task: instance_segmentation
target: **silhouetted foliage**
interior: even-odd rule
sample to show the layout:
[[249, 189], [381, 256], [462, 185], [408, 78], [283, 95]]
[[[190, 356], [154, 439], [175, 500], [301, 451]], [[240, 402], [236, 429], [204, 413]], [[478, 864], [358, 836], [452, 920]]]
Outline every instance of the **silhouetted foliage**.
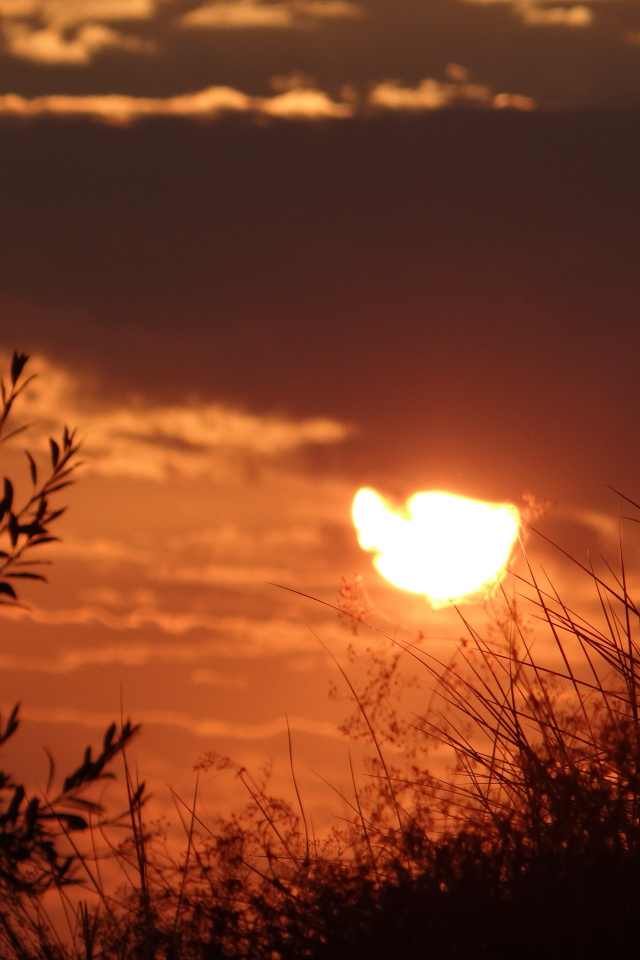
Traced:
[[[123, 751], [138, 728], [127, 721], [117, 733], [115, 723], [106, 731], [101, 752], [92, 760], [91, 746], [87, 748], [83, 762], [66, 778], [60, 791], [51, 793], [56, 765], [50, 756], [50, 776], [47, 791], [39, 796], [30, 796], [27, 788], [8, 773], [0, 771], [0, 955], [24, 960], [33, 956], [53, 957], [63, 952], [39, 907], [43, 893], [52, 888], [60, 888], [78, 882], [73, 872], [78, 860], [70, 835], [88, 830], [91, 815], [99, 822], [105, 816], [101, 805], [83, 795], [87, 787], [113, 775], [105, 769], [112, 759]], [[0, 503], [0, 536], [7, 541], [7, 549], [0, 551], [0, 604], [21, 605], [17, 591], [21, 580], [44, 581], [45, 577], [32, 569], [49, 562], [37, 558], [37, 548], [58, 539], [50, 534], [50, 526], [64, 513], [64, 508], [51, 509], [50, 498], [73, 483], [72, 474], [78, 465], [76, 436], [65, 427], [60, 442], [50, 438], [50, 458], [39, 483], [36, 459], [26, 450], [32, 490], [21, 507], [16, 505], [13, 482], [5, 476], [3, 497]], [[25, 425], [5, 432], [15, 402], [34, 377], [21, 378], [29, 357], [14, 352], [11, 365], [9, 386], [0, 378], [0, 444], [24, 432]], [[0, 718], [0, 746], [16, 735], [19, 725], [19, 708], [16, 704], [5, 722]], [[61, 842], [72, 851], [63, 852]]]

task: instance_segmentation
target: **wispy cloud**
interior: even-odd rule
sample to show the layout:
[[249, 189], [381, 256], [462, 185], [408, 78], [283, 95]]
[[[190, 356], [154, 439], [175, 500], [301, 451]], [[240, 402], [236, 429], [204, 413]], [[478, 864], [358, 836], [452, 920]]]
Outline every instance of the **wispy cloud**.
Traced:
[[545, 6], [533, 3], [521, 3], [515, 9], [525, 23], [532, 26], [562, 26], [572, 28], [583, 28], [591, 25], [594, 19], [593, 11], [587, 6], [581, 4], [567, 7], [561, 6]]
[[[226, 113], [247, 113], [259, 116], [295, 120], [347, 119], [359, 114], [355, 104], [357, 95], [346, 102], [336, 102], [324, 91], [308, 87], [289, 89], [270, 97], [253, 97], [233, 88], [216, 86], [200, 91], [167, 98], [147, 98], [115, 94], [86, 96], [50, 95], [30, 99], [14, 94], [0, 95], [0, 115], [34, 118], [47, 115], [85, 116], [118, 124], [130, 123], [145, 117], [155, 116], [212, 119]], [[523, 94], [494, 93], [485, 85], [469, 82], [442, 82], [428, 77], [416, 87], [403, 86], [399, 81], [388, 80], [373, 86], [366, 107], [391, 111], [421, 111], [442, 109], [457, 105], [470, 105], [496, 109], [508, 108], [531, 111], [537, 106], [534, 99]]]
[[[93, 605], [86, 605], [79, 608], [54, 610], [38, 608], [1, 607], [0, 617], [15, 621], [29, 621], [45, 625], [103, 626], [116, 631], [134, 631], [146, 627], [153, 627], [168, 635], [182, 636], [196, 630], [215, 634], [214, 640], [192, 644], [160, 644], [144, 641], [77, 648], [52, 658], [28, 658], [6, 654], [0, 655], [0, 663], [4, 668], [31, 669], [49, 673], [65, 673], [89, 664], [119, 663], [140, 666], [150, 662], [202, 662], [203, 658], [214, 656], [233, 657], [275, 656], [286, 653], [309, 650], [309, 634], [303, 623], [285, 619], [254, 619], [244, 616], [216, 616], [198, 613], [171, 613], [151, 608], [140, 608], [125, 614], [118, 614]], [[340, 636], [340, 625], [332, 619], [323, 624], [324, 635]]]
[[573, 28], [583, 28], [591, 25], [594, 20], [594, 14], [592, 8], [584, 4], [562, 5], [540, 2], [533, 0], [465, 0], [469, 2], [484, 4], [507, 4], [511, 6], [514, 13], [522, 19], [525, 24], [532, 26], [555, 26]]
[[265, 3], [260, 0], [231, 0], [231, 2], [219, 2], [207, 3], [194, 9], [182, 17], [181, 24], [189, 28], [222, 29], [244, 29], [248, 28], [287, 29], [306, 27], [315, 22], [327, 19], [349, 18], [353, 19], [363, 16], [363, 7], [348, 0], [285, 0], [287, 2]]
[[14, 94], [0, 95], [0, 114], [27, 117], [35, 117], [49, 115], [88, 116], [114, 123], [126, 123], [149, 116], [214, 117], [226, 112], [247, 112], [253, 108], [253, 99], [231, 87], [215, 86], [201, 91], [165, 98], [149, 98], [115, 94], [99, 95], [47, 95], [30, 99]]
[[286, 583], [292, 581], [293, 577], [290, 571], [274, 567], [237, 565], [229, 564], [213, 563], [200, 566], [177, 565], [160, 570], [157, 575], [159, 580], [165, 580], [172, 583], [192, 584], [205, 584], [223, 587], [245, 586], [276, 582]]
[[321, 19], [328, 18], [357, 18], [365, 15], [365, 9], [358, 4], [350, 2], [347, 0], [294, 0], [293, 4], [294, 8], [302, 15]]
[[[222, 587], [244, 587], [271, 582], [286, 583], [296, 582], [300, 585], [299, 573], [296, 577], [288, 569], [261, 564], [229, 562], [228, 553], [239, 547], [241, 552], [247, 552], [248, 546], [252, 557], [263, 555], [268, 551], [268, 537], [254, 538], [253, 543], [249, 544], [245, 535], [243, 545], [227, 542], [227, 562], [207, 563], [197, 565], [180, 562], [181, 549], [175, 543], [158, 545], [155, 549], [142, 549], [136, 546], [102, 539], [84, 541], [68, 539], [56, 548], [56, 556], [96, 562], [111, 567], [126, 564], [144, 568], [145, 577], [161, 583], [182, 584], [199, 584]], [[121, 595], [109, 588], [110, 594], [88, 596], [85, 591], [85, 598], [112, 605], [128, 604]], [[172, 558], [171, 562], [166, 561], [168, 553]], [[87, 616], [94, 615], [88, 611]]]
[[[115, 49], [138, 53], [158, 53], [158, 46], [154, 42], [124, 33], [108, 24], [134, 22], [157, 22], [159, 10], [166, 11], [168, 5], [162, 0], [0, 0], [0, 26], [6, 51], [13, 56], [45, 64], [83, 65], [89, 63], [97, 53], [106, 49]], [[198, 6], [172, 21], [174, 27], [182, 28], [219, 29], [266, 28], [287, 29], [307, 28], [327, 19], [354, 19], [363, 15], [362, 7], [350, 0], [283, 0], [267, 3], [257, 0], [219, 1]]]
[[231, 87], [213, 86], [200, 91], [164, 98], [138, 97], [118, 94], [96, 95], [47, 95], [30, 99], [14, 94], [0, 95], [0, 114], [30, 118], [47, 115], [86, 116], [117, 124], [126, 124], [142, 118], [155, 116], [195, 118], [215, 118], [225, 113], [246, 113], [290, 119], [314, 120], [326, 118], [345, 118], [353, 116], [352, 104], [335, 102], [323, 91], [304, 88], [290, 91], [271, 97], [252, 97]]
[[[450, 105], [453, 100], [458, 94], [458, 85], [443, 83], [431, 78], [426, 78], [416, 87], [405, 87], [396, 81], [387, 81], [377, 85], [372, 91], [369, 98], [370, 103], [374, 106], [389, 110], [419, 111], [426, 110], [436, 110]], [[473, 100], [482, 103], [490, 103], [490, 94], [487, 87], [479, 87], [474, 90]]]
[[156, 5], [152, 0], [0, 0], [1, 28], [6, 50], [14, 56], [42, 63], [76, 65], [86, 64], [100, 51], [109, 48], [139, 53], [154, 53], [157, 48], [152, 42], [128, 35], [107, 25], [112, 22], [141, 21], [149, 20], [154, 16]]
[[333, 118], [347, 118], [353, 116], [353, 106], [349, 103], [336, 103], [324, 92], [313, 89], [302, 88], [289, 90], [270, 98], [265, 98], [260, 101], [259, 108], [265, 114], [273, 117], [310, 119]]
[[[146, 726], [151, 725], [172, 726], [184, 729], [198, 736], [207, 737], [225, 737], [246, 740], [262, 740], [286, 733], [287, 729], [287, 720], [284, 716], [261, 724], [243, 724], [221, 720], [196, 718], [187, 714], [161, 710], [136, 711], [135, 720]], [[45, 723], [74, 724], [93, 729], [103, 729], [111, 724], [115, 719], [113, 714], [91, 712], [66, 708], [41, 708], [25, 706], [21, 711], [22, 719]], [[337, 738], [342, 736], [334, 723], [289, 715], [288, 724], [290, 730], [304, 733]]]
[[242, 412], [216, 404], [186, 404], [182, 406], [131, 406], [87, 412], [88, 403], [79, 399], [78, 385], [70, 375], [40, 359], [34, 366], [42, 371], [23, 403], [24, 416], [35, 425], [30, 432], [30, 443], [35, 448], [48, 449], [48, 434], [63, 423], [76, 426], [82, 438], [87, 470], [105, 475], [163, 480], [180, 475], [188, 477], [219, 475], [237, 455], [271, 457], [310, 445], [334, 444], [344, 440], [351, 433], [347, 426], [329, 418], [319, 418], [297, 421], [279, 416], [260, 416]]
[[418, 112], [443, 109], [455, 105], [470, 105], [496, 109], [509, 108], [523, 110], [533, 110], [536, 106], [535, 99], [518, 94], [503, 93], [495, 94], [488, 86], [472, 82], [466, 69], [457, 64], [449, 64], [447, 70], [449, 81], [443, 82], [428, 77], [415, 87], [405, 87], [398, 81], [386, 81], [375, 86], [369, 96], [369, 102], [373, 107], [386, 110]]
[[157, 6], [154, 0], [0, 0], [0, 17], [38, 20], [66, 27], [92, 21], [111, 21], [144, 20], [153, 16]]
[[137, 546], [101, 537], [95, 539], [81, 540], [70, 537], [56, 546], [56, 554], [61, 557], [118, 564], [150, 565], [156, 558], [155, 551]]
[[42, 63], [88, 64], [95, 53], [108, 48], [117, 49], [138, 53], [155, 53], [157, 48], [152, 42], [131, 36], [127, 36], [102, 24], [87, 24], [80, 28], [73, 37], [67, 38], [62, 31], [52, 27], [34, 30], [22, 23], [10, 23], [3, 26], [5, 42], [9, 52], [16, 56]]
[[[281, 491], [284, 487], [291, 501], [298, 499], [298, 510], [302, 509], [301, 501], [315, 499], [314, 522], [298, 523], [294, 521], [288, 526], [279, 525], [262, 530], [249, 530], [229, 522], [218, 527], [202, 529], [168, 537], [162, 541], [161, 548], [142, 547], [138, 545], [105, 538], [81, 539], [69, 536], [56, 546], [56, 556], [67, 559], [99, 562], [102, 566], [129, 564], [147, 567], [157, 567], [159, 552], [166, 558], [168, 554], [179, 557], [194, 551], [213, 555], [230, 554], [254, 557], [272, 555], [275, 550], [321, 550], [324, 545], [322, 523], [334, 523], [339, 519], [334, 505], [350, 494], [350, 488], [341, 486], [333, 491], [319, 480], [314, 488], [304, 489], [304, 481], [293, 482], [291, 477], [273, 476], [273, 486]], [[208, 583], [213, 575], [210, 565], [199, 568], [177, 566], [177, 580]], [[262, 573], [285, 575], [284, 569], [262, 566]], [[167, 567], [162, 566], [161, 579], [167, 579]], [[116, 595], [111, 594], [111, 602], [120, 602]], [[252, 574], [245, 582], [256, 582]]]
[[[27, 442], [39, 464], [49, 457], [47, 437], [59, 431], [61, 422], [79, 426], [86, 460], [81, 472], [95, 475], [90, 484], [80, 483], [74, 497], [80, 520], [73, 510], [61, 542], [50, 548], [71, 590], [48, 607], [4, 608], [4, 615], [19, 624], [53, 628], [74, 627], [74, 636], [94, 635], [97, 628], [128, 635], [127, 642], [99, 647], [87, 640], [87, 649], [36, 662], [10, 661], [17, 668], [64, 672], [84, 664], [118, 662], [142, 666], [147, 659], [168, 656], [196, 663], [206, 656], [257, 657], [307, 649], [309, 641], [290, 596], [266, 586], [267, 582], [289, 584], [310, 593], [336, 587], [339, 576], [327, 561], [336, 549], [336, 530], [349, 525], [350, 483], [304, 470], [305, 457], [291, 461], [278, 456], [311, 444], [335, 443], [349, 434], [344, 425], [328, 419], [297, 421], [280, 416], [259, 416], [209, 404], [113, 406], [83, 397], [73, 376], [41, 359], [33, 366], [41, 372], [24, 397], [23, 416], [32, 423]], [[180, 637], [179, 648], [159, 650], [170, 638]], [[24, 446], [22, 434], [13, 445]], [[99, 496], [99, 516], [94, 508]], [[236, 615], [240, 603], [243, 616]]]
[[267, 28], [285, 29], [293, 26], [293, 19], [289, 4], [282, 3], [269, 5], [242, 0], [230, 3], [214, 3], [197, 8], [184, 16], [181, 22], [184, 27], [216, 29]]

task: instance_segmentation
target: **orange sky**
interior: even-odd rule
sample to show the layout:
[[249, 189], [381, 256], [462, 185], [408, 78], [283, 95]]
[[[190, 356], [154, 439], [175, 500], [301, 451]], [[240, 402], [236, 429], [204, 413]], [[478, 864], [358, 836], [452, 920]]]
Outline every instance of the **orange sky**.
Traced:
[[[316, 447], [349, 443], [355, 429], [330, 418], [309, 420], [257, 415], [222, 404], [187, 403], [166, 406], [138, 401], [124, 405], [91, 399], [79, 377], [42, 357], [31, 362], [40, 375], [22, 402], [22, 415], [32, 422], [29, 445], [39, 459], [46, 456], [47, 435], [64, 421], [79, 426], [85, 460], [76, 485], [64, 494], [71, 509], [58, 526], [63, 541], [46, 549], [53, 562], [50, 585], [25, 588], [26, 609], [4, 609], [0, 699], [4, 710], [21, 699], [24, 723], [10, 755], [16, 772], [42, 784], [49, 772], [43, 745], [69, 766], [119, 713], [121, 695], [125, 713], [145, 726], [133, 752], [155, 795], [156, 811], [170, 809], [170, 785], [186, 798], [194, 787], [193, 765], [208, 749], [222, 752], [255, 770], [273, 756], [275, 789], [290, 792], [285, 715], [289, 718], [301, 786], [320, 826], [345, 811], [318, 775], [346, 790], [349, 743], [336, 728], [352, 710], [347, 701], [328, 701], [331, 683], [348, 692], [318, 638], [329, 647], [355, 680], [361, 677], [372, 651], [386, 649], [384, 640], [372, 633], [354, 638], [331, 609], [271, 586], [277, 582], [334, 604], [343, 578], [360, 573], [373, 608], [366, 615], [378, 627], [412, 642], [422, 630], [425, 650], [447, 662], [464, 630], [452, 607], [432, 612], [421, 597], [392, 588], [374, 571], [370, 556], [359, 550], [349, 514], [356, 485], [337, 470], [319, 469], [309, 454]], [[565, 503], [555, 507], [539, 526], [580, 547], [585, 539], [615, 554], [617, 527], [613, 517]], [[595, 610], [594, 593], [552, 554], [528, 538], [528, 548], [582, 610]], [[224, 809], [240, 798], [228, 775], [206, 775], [201, 797], [207, 810]], [[21, 436], [5, 467], [26, 485]], [[475, 601], [462, 608], [475, 624], [485, 625], [491, 614]], [[408, 693], [402, 707], [407, 717], [424, 702], [424, 690]], [[348, 658], [350, 641], [359, 655], [354, 664]], [[630, 546], [627, 557], [632, 569], [637, 559]]]

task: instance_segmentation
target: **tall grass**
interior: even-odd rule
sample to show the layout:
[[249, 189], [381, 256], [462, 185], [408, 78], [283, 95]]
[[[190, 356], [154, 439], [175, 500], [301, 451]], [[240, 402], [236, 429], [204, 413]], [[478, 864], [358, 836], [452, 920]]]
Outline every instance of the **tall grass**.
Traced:
[[[316, 839], [295, 780], [295, 767], [290, 753], [295, 803], [270, 795], [267, 783], [215, 753], [204, 757], [199, 767], [231, 770], [248, 791], [246, 809], [213, 825], [194, 801], [176, 799], [185, 833], [184, 856], [172, 859], [157, 839], [146, 834], [139, 807], [132, 838], [116, 852], [125, 868], [133, 868], [139, 881], [130, 883], [116, 908], [97, 910], [90, 956], [97, 958], [270, 958], [344, 958], [349, 960], [422, 956], [438, 958], [599, 956], [635, 949], [640, 891], [640, 770], [638, 761], [639, 609], [630, 596], [622, 555], [618, 571], [606, 580], [586, 565], [581, 572], [592, 581], [601, 616], [586, 618], [571, 610], [548, 582], [541, 583], [531, 570], [519, 583], [519, 607], [505, 589], [492, 631], [482, 633], [463, 620], [467, 635], [452, 662], [443, 663], [428, 654], [428, 646], [387, 637], [396, 654], [377, 667], [376, 679], [360, 692], [344, 671], [363, 733], [370, 741], [369, 775], [342, 798], [350, 814], [330, 835]], [[388, 695], [399, 654], [428, 677], [428, 708], [405, 727], [380, 701]], [[451, 759], [448, 777], [438, 779], [429, 769], [434, 746], [444, 747]], [[397, 763], [404, 737], [411, 762]], [[520, 610], [525, 602], [531, 605], [527, 619]]]
[[[117, 960], [322, 960], [389, 960], [396, 957], [483, 958], [596, 957], [637, 952], [640, 903], [640, 610], [632, 598], [622, 549], [617, 564], [602, 576], [588, 564], [578, 565], [592, 586], [600, 613], [582, 616], [532, 567], [496, 598], [493, 627], [481, 632], [460, 614], [466, 634], [450, 663], [429, 654], [429, 641], [413, 643], [383, 635], [390, 657], [373, 659], [371, 681], [360, 689], [343, 667], [339, 668], [356, 712], [344, 729], [367, 740], [370, 748], [367, 777], [356, 778], [342, 800], [349, 813], [338, 828], [317, 839], [296, 781], [293, 745], [289, 743], [294, 802], [270, 794], [268, 781], [213, 753], [203, 757], [198, 768], [225, 770], [239, 779], [248, 794], [245, 809], [215, 823], [203, 815], [197, 799], [174, 798], [185, 838], [178, 856], [144, 822], [144, 786], [135, 782], [126, 761], [126, 746], [134, 728], [110, 729], [96, 761], [89, 755], [44, 811], [7, 779], [0, 786], [0, 798], [8, 797], [0, 819], [0, 860], [17, 863], [16, 838], [32, 844], [39, 828], [40, 857], [50, 858], [41, 883], [28, 856], [18, 871], [0, 870], [0, 953], [16, 960]], [[100, 775], [117, 752], [123, 754], [129, 805], [127, 834], [113, 843], [100, 810], [85, 831], [64, 806]], [[401, 659], [428, 682], [424, 708], [407, 723], [398, 716], [390, 699]], [[76, 897], [67, 899], [69, 934], [63, 937], [45, 913], [46, 891], [53, 886], [63, 895], [75, 869]], [[353, 591], [344, 588], [336, 612], [362, 635], [365, 613]], [[105, 856], [121, 869], [121, 887], [107, 890], [99, 872]], [[450, 758], [448, 774], [436, 777], [432, 757], [436, 748]], [[60, 838], [68, 842], [69, 856], [61, 861]], [[74, 829], [93, 842], [78, 846]], [[16, 716], [10, 717], [4, 736], [13, 734]]]

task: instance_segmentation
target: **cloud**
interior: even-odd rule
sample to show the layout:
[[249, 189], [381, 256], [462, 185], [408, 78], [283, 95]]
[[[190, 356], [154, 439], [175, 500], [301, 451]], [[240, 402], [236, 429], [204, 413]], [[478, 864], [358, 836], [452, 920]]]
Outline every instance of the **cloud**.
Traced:
[[536, 109], [536, 100], [533, 98], [518, 94], [501, 93], [496, 95], [493, 99], [493, 105], [494, 109], [512, 109], [530, 111]]
[[[125, 614], [118, 614], [96, 606], [86, 605], [75, 609], [46, 609], [3, 606], [0, 610], [0, 617], [16, 622], [29, 621], [44, 625], [102, 626], [120, 632], [151, 627], [171, 636], [182, 636], [196, 630], [216, 634], [215, 640], [194, 644], [161, 644], [143, 641], [75, 649], [65, 652], [58, 658], [32, 658], [0, 654], [0, 665], [6, 669], [31, 669], [49, 673], [66, 673], [85, 665], [117, 663], [139, 666], [152, 662], [200, 662], [206, 656], [240, 657], [275, 656], [292, 652], [309, 651], [309, 632], [302, 623], [287, 619], [272, 618], [263, 620], [234, 615], [218, 616], [201, 613], [171, 613], [152, 608], [139, 608]], [[340, 636], [341, 628], [335, 619], [322, 623], [323, 636]]]
[[231, 2], [213, 2], [196, 8], [182, 17], [181, 24], [188, 28], [225, 29], [265, 28], [270, 29], [289, 29], [304, 26], [322, 19], [357, 18], [363, 15], [362, 7], [347, 0], [290, 0], [286, 2], [266, 3], [261, 0], [231, 0]]
[[594, 19], [593, 11], [585, 5], [576, 5], [567, 7], [559, 6], [543, 6], [532, 3], [523, 3], [516, 6], [516, 11], [527, 25], [560, 26], [579, 28], [590, 26]]
[[[198, 736], [207, 737], [226, 737], [247, 740], [260, 740], [270, 738], [287, 732], [287, 723], [290, 730], [305, 733], [336, 738], [342, 737], [334, 723], [293, 716], [284, 717], [258, 724], [242, 724], [229, 721], [209, 719], [199, 719], [186, 714], [161, 710], [136, 711], [135, 720], [146, 726], [151, 725], [172, 726], [184, 729]], [[105, 713], [92, 713], [87, 711], [64, 708], [41, 708], [24, 706], [21, 710], [21, 717], [26, 720], [48, 723], [75, 724], [90, 728], [105, 729], [115, 720], [114, 714]]]
[[[33, 672], [51, 675], [64, 675], [85, 668], [119, 665], [134, 667], [189, 665], [201, 671], [193, 682], [227, 685], [227, 670], [215, 673], [205, 667], [207, 661], [223, 662], [320, 653], [306, 624], [291, 617], [252, 618], [244, 615], [171, 614], [152, 608], [140, 608], [125, 614], [117, 614], [99, 607], [87, 605], [77, 609], [48, 610], [36, 607], [1, 607], [0, 618], [24, 625], [29, 622], [47, 626], [72, 626], [93, 628], [79, 635], [86, 638], [87, 645], [65, 648], [52, 652], [49, 644], [46, 655], [0, 653], [0, 669]], [[97, 643], [93, 630], [97, 625], [120, 634], [151, 627], [166, 636], [153, 635], [151, 639], [129, 636], [120, 642]], [[322, 635], [323, 640], [343, 646], [344, 630], [336, 617], [329, 614], [327, 618], [314, 622], [314, 629]], [[206, 639], [190, 640], [188, 635], [197, 630]], [[246, 686], [245, 681], [232, 681], [234, 687]]]
[[[170, 537], [162, 543], [162, 557], [170, 552], [178, 554], [195, 550], [227, 555], [231, 552], [255, 557], [271, 554], [276, 550], [320, 550], [323, 545], [322, 529], [318, 522], [301, 524], [294, 521], [290, 526], [275, 526], [261, 531], [241, 529], [236, 524], [228, 523], [214, 529], [201, 529]], [[64, 558], [110, 565], [130, 564], [149, 567], [158, 565], [158, 554], [156, 550], [101, 537], [83, 540], [69, 536], [56, 546], [56, 555]], [[318, 501], [320, 493], [330, 499], [333, 491], [317, 480], [313, 490], [304, 490], [304, 482], [298, 479], [297, 484], [280, 476], [271, 478], [275, 487], [286, 488], [290, 498], [315, 495], [316, 513], [314, 521], [336, 522], [336, 516], [323, 516], [323, 508]], [[176, 571], [176, 582], [213, 582], [215, 567], [207, 565], [200, 568], [177, 566]], [[255, 575], [233, 574], [236, 581], [255, 582]], [[287, 575], [285, 570], [261, 567], [262, 573], [277, 574], [281, 577]], [[348, 495], [347, 489], [342, 488], [334, 493], [339, 497]], [[167, 568], [162, 566], [160, 579], [168, 579]], [[98, 596], [85, 599], [97, 599], [101, 602], [108, 602]], [[121, 602], [111, 594], [111, 603]]]
[[59, 432], [61, 422], [80, 425], [85, 460], [73, 498], [74, 507], [60, 532], [63, 541], [45, 549], [62, 567], [62, 579], [70, 587], [47, 608], [5, 608], [4, 615], [39, 635], [72, 626], [74, 637], [104, 635], [104, 630], [127, 634], [127, 644], [109, 654], [90, 650], [50, 669], [66, 669], [81, 662], [100, 662], [111, 656], [133, 665], [154, 656], [153, 649], [136, 641], [155, 637], [158, 644], [175, 637], [191, 641], [179, 655], [187, 658], [193, 636], [208, 638], [219, 656], [265, 656], [308, 647], [309, 640], [296, 615], [301, 601], [265, 585], [270, 582], [287, 584], [311, 594], [327, 590], [333, 595], [339, 576], [331, 561], [349, 526], [351, 483], [305, 469], [306, 457], [280, 459], [278, 455], [311, 444], [336, 442], [349, 434], [344, 425], [328, 419], [300, 420], [254, 415], [208, 404], [115, 406], [83, 400], [75, 379], [58, 367], [33, 360], [40, 375], [23, 395], [22, 419], [33, 424], [26, 439], [21, 434], [10, 446], [17, 492], [23, 499], [27, 470], [22, 447], [31, 449], [39, 466], [49, 459], [48, 437]]
[[358, 18], [364, 15], [363, 7], [345, 0], [298, 0], [294, 4], [295, 8], [305, 15], [321, 18], [337, 18], [341, 17]]
[[164, 98], [148, 98], [115, 94], [99, 95], [49, 95], [28, 99], [16, 94], [0, 95], [0, 115], [17, 116], [32, 118], [47, 115], [86, 116], [118, 124], [126, 124], [141, 118], [155, 116], [212, 119], [224, 113], [234, 112], [293, 119], [345, 118], [354, 115], [351, 104], [333, 102], [325, 92], [309, 89], [292, 90], [270, 98], [252, 97], [230, 87], [213, 86], [200, 91]]
[[259, 416], [234, 410], [218, 404], [186, 404], [182, 406], [132, 406], [87, 412], [87, 403], [79, 399], [78, 384], [64, 371], [39, 360], [32, 365], [42, 373], [23, 400], [23, 414], [34, 425], [30, 432], [30, 444], [35, 449], [47, 450], [49, 434], [65, 423], [75, 426], [82, 437], [87, 470], [102, 475], [149, 479], [160, 481], [179, 475], [190, 477], [224, 475], [239, 456], [271, 457], [311, 445], [327, 445], [343, 441], [351, 432], [345, 425], [326, 417], [297, 421], [279, 416]]
[[[155, 116], [212, 119], [226, 113], [244, 113], [287, 120], [347, 119], [358, 115], [353, 96], [348, 102], [336, 102], [324, 91], [305, 86], [289, 89], [270, 97], [253, 97], [232, 88], [215, 86], [201, 91], [164, 98], [147, 98], [116, 94], [83, 96], [49, 95], [28, 99], [16, 94], [0, 95], [0, 115], [34, 118], [47, 115], [85, 116], [118, 124], [127, 124], [145, 117]], [[502, 109], [534, 110], [537, 105], [535, 99], [520, 94], [502, 93], [494, 95], [488, 86], [470, 82], [441, 82], [428, 77], [415, 87], [407, 87], [392, 79], [375, 85], [368, 96], [368, 107], [382, 110], [415, 111], [435, 110], [460, 105]]]
[[139, 53], [155, 53], [156, 47], [153, 43], [134, 36], [128, 36], [106, 25], [105, 22], [140, 21], [149, 20], [154, 16], [156, 5], [150, 0], [0, 0], [1, 28], [7, 50], [13, 56], [47, 64], [83, 65], [88, 63], [98, 51], [110, 48]]
[[532, 26], [557, 26], [573, 28], [581, 28], [589, 26], [593, 23], [594, 15], [591, 8], [583, 4], [564, 6], [566, 5], [557, 5], [553, 6], [533, 0], [465, 0], [468, 2], [486, 4], [509, 4], [512, 8], [513, 12], [521, 18], [525, 24]]
[[50, 95], [27, 99], [15, 94], [0, 95], [0, 114], [27, 117], [34, 117], [47, 115], [87, 116], [115, 123], [128, 123], [142, 117], [155, 116], [214, 117], [226, 112], [245, 112], [252, 108], [252, 99], [231, 87], [211, 87], [202, 91], [166, 98], [147, 98], [115, 94], [87, 96]]
[[450, 104], [452, 97], [452, 91], [453, 85], [440, 83], [433, 79], [425, 79], [415, 88], [402, 87], [397, 81], [386, 81], [376, 86], [371, 92], [369, 101], [373, 106], [393, 110], [404, 110], [415, 111], [439, 109]]
[[55, 63], [77, 65], [89, 63], [95, 53], [108, 48], [124, 50], [137, 53], [153, 53], [157, 49], [153, 43], [135, 37], [127, 36], [101, 24], [89, 23], [80, 28], [72, 38], [68, 38], [59, 30], [53, 27], [33, 30], [29, 26], [19, 23], [8, 23], [3, 26], [3, 33], [8, 51], [15, 56], [41, 63]]
[[469, 105], [495, 109], [509, 108], [523, 110], [533, 110], [537, 104], [532, 98], [517, 94], [494, 94], [488, 86], [470, 82], [467, 71], [456, 64], [449, 64], [447, 71], [452, 82], [441, 82], [431, 78], [424, 79], [417, 87], [404, 87], [397, 81], [386, 81], [375, 86], [369, 96], [369, 102], [372, 107], [380, 109], [413, 112], [437, 110], [457, 105]]
[[335, 103], [324, 92], [312, 89], [293, 89], [261, 101], [263, 113], [271, 116], [286, 118], [345, 118], [353, 115], [353, 107], [347, 103]]
[[99, 538], [91, 540], [79, 540], [72, 538], [66, 538], [63, 543], [57, 545], [56, 550], [57, 555], [78, 559], [119, 564], [123, 563], [145, 565], [151, 564], [157, 555], [151, 550], [103, 538]]
[[[113, 23], [154, 21], [163, 0], [0, 0], [0, 29], [4, 38], [6, 50], [13, 56], [45, 64], [87, 65], [97, 53], [106, 49], [115, 49], [138, 53], [157, 53], [157, 44], [139, 37], [126, 35], [107, 24]], [[182, 27], [219, 29], [268, 28], [284, 29], [304, 28], [328, 19], [354, 19], [363, 15], [362, 7], [348, 0], [281, 0], [277, 3], [260, 0], [231, 0], [227, 2], [206, 3], [188, 12], [176, 22]], [[112, 103], [103, 108], [109, 113], [114, 108]], [[95, 112], [94, 108], [87, 104], [89, 114]], [[140, 102], [137, 107], [144, 112], [145, 108]]]
[[620, 531], [619, 520], [617, 516], [598, 511], [565, 505], [557, 510], [558, 515], [569, 520], [570, 522], [582, 525], [599, 538], [602, 545], [609, 551], [619, 551], [619, 543]]
[[156, 4], [151, 0], [0, 0], [0, 16], [6, 18], [39, 20], [48, 24], [55, 24], [61, 27], [69, 27], [89, 22], [106, 21], [147, 20], [154, 15]]
[[269, 28], [287, 29], [293, 26], [294, 21], [290, 5], [282, 3], [269, 5], [253, 2], [249, 0], [237, 0], [237, 2], [211, 4], [195, 9], [183, 17], [181, 22], [183, 26], [216, 29]]
[[191, 583], [230, 587], [245, 586], [277, 582], [282, 583], [291, 582], [294, 578], [290, 571], [272, 567], [237, 565], [226, 563], [222, 564], [218, 563], [201, 566], [174, 566], [159, 570], [156, 578], [170, 582], [186, 584]]

